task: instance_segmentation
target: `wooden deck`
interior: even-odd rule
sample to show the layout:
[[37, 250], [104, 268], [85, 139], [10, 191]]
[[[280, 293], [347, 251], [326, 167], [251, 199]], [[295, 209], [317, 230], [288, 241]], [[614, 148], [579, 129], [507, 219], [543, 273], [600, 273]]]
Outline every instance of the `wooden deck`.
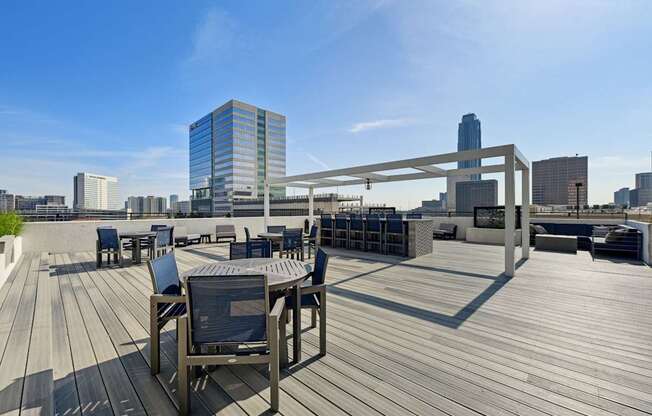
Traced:
[[[572, 255], [532, 251], [531, 259], [521, 264], [514, 279], [502, 277], [502, 248], [453, 242], [436, 242], [434, 255], [403, 261], [332, 250], [328, 274], [328, 356], [319, 359], [317, 330], [304, 331], [303, 362], [282, 374], [281, 414], [286, 415], [475, 415], [652, 415], [652, 270], [644, 265], [604, 260], [593, 262], [587, 253]], [[112, 415], [174, 414], [176, 347], [173, 323], [162, 338], [162, 371], [159, 377], [150, 377], [148, 361], [148, 297], [151, 285], [145, 266], [95, 270], [92, 253], [27, 254], [0, 290], [0, 414]], [[261, 368], [235, 367], [218, 369], [193, 383], [193, 414], [256, 415], [268, 412], [267, 381]], [[181, 269], [225, 258], [227, 244], [176, 250]], [[309, 314], [304, 314], [306, 328]]]

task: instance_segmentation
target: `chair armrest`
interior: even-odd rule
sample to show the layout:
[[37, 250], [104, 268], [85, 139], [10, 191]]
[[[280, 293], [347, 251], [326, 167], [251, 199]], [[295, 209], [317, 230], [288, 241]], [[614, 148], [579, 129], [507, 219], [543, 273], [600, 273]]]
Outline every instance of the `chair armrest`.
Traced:
[[270, 317], [277, 321], [279, 321], [281, 317], [283, 310], [285, 307], [285, 298], [281, 297], [282, 298], [277, 299], [270, 313]]
[[186, 296], [170, 295], [157, 294], [154, 294], [150, 295], [150, 302], [161, 303], [186, 303]]
[[301, 294], [309, 294], [322, 292], [326, 290], [326, 285], [324, 284], [317, 284], [319, 285], [302, 286], [301, 289]]

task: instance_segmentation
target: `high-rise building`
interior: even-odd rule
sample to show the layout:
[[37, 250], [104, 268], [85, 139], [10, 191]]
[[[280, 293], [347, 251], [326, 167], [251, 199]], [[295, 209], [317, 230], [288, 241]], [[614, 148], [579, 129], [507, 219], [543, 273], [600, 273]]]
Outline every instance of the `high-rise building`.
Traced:
[[37, 206], [65, 206], [65, 197], [60, 195], [32, 196], [15, 195], [15, 209], [19, 211], [35, 211]]
[[[231, 100], [189, 126], [189, 147], [190, 183], [192, 211], [215, 216], [233, 216], [233, 201], [237, 199], [254, 199], [263, 196], [265, 177], [272, 178], [285, 176], [286, 168], [286, 120], [285, 116], [235, 100]], [[270, 194], [274, 197], [285, 196], [285, 187], [271, 187]]]
[[75, 210], [121, 210], [123, 206], [119, 196], [119, 190], [118, 179], [114, 177], [105, 176], [88, 173], [78, 173], [74, 178], [74, 202], [73, 206]]
[[616, 206], [623, 207], [628, 207], [630, 203], [630, 190], [628, 187], [624, 187], [615, 192], [614, 193], [614, 203]]
[[652, 188], [638, 188], [630, 190], [630, 207], [646, 207], [647, 205], [652, 203]]
[[643, 173], [637, 173], [635, 176], [635, 184], [637, 189], [652, 189], [652, 172], [645, 172]]
[[0, 213], [3, 213], [15, 210], [15, 196], [12, 194], [8, 194], [6, 190], [0, 190]]
[[149, 196], [145, 197], [141, 196], [129, 196], [126, 202], [126, 208], [133, 214], [163, 214], [167, 212], [167, 199], [164, 197]]
[[[558, 205], [575, 206], [577, 203], [577, 193], [579, 190], [579, 204], [583, 206], [588, 204], [588, 156], [579, 157], [562, 157], [554, 158], [538, 161], [534, 161], [532, 165], [532, 200], [533, 204], [545, 205]], [[578, 182], [581, 186], [577, 186]]]
[[484, 180], [461, 181], [456, 183], [456, 211], [469, 213], [473, 212], [474, 207], [490, 207], [497, 206], [498, 202], [498, 183], [496, 179]]
[[[457, 149], [460, 151], [480, 149], [482, 147], [481, 140], [481, 125], [480, 121], [474, 113], [463, 115], [461, 122], [458, 125], [458, 144]], [[458, 161], [458, 169], [481, 167], [481, 159]], [[470, 180], [481, 180], [481, 174], [470, 175]]]

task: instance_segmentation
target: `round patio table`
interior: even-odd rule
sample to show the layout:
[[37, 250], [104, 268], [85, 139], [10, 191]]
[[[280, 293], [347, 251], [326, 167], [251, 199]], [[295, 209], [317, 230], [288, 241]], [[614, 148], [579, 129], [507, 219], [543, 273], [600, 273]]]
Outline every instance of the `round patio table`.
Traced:
[[[183, 281], [190, 276], [216, 276], [250, 274], [263, 274], [267, 276], [269, 290], [275, 292], [293, 288], [292, 293], [294, 304], [293, 312], [294, 316], [293, 323], [293, 360], [297, 364], [301, 359], [301, 284], [313, 270], [312, 265], [297, 260], [285, 258], [252, 258], [217, 262], [205, 264], [191, 269], [182, 274]], [[280, 324], [285, 325], [285, 321]]]
[[282, 240], [283, 236], [283, 234], [281, 233], [274, 233], [268, 232], [258, 233], [258, 237], [270, 240]]
[[150, 239], [156, 236], [156, 232], [150, 232], [129, 232], [119, 233], [119, 240], [127, 239], [131, 240], [132, 263], [137, 264], [141, 262], [141, 246], [140, 244], [142, 239]]

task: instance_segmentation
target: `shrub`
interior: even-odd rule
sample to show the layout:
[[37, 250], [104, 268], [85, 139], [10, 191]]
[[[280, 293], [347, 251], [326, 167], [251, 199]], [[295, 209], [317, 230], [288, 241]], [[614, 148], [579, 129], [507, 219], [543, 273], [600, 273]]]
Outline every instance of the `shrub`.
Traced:
[[7, 213], [0, 214], [0, 237], [7, 235], [20, 235], [23, 225], [23, 219], [16, 213], [11, 212]]

